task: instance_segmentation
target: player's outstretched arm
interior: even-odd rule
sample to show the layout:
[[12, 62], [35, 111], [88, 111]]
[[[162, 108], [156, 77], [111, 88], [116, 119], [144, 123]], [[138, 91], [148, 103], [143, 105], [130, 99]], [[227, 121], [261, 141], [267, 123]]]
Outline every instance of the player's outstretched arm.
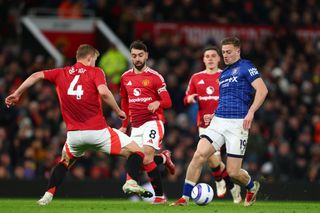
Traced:
[[41, 71], [37, 72], [36, 72], [29, 76], [18, 88], [15, 92], [8, 96], [5, 100], [7, 107], [9, 107], [13, 106], [17, 104], [20, 98], [20, 97], [23, 93], [26, 90], [40, 80], [44, 78], [44, 73]]
[[99, 95], [100, 94], [104, 102], [108, 104], [117, 114], [120, 119], [126, 119], [126, 114], [121, 110], [116, 101], [113, 95], [106, 85], [102, 84], [98, 86]]
[[268, 90], [265, 84], [261, 78], [258, 78], [251, 83], [252, 85], [256, 91], [253, 103], [252, 103], [246, 116], [244, 119], [244, 123], [243, 125], [244, 129], [248, 129], [252, 126], [251, 125], [254, 115], [254, 113], [257, 111], [264, 101], [267, 95], [268, 91]]

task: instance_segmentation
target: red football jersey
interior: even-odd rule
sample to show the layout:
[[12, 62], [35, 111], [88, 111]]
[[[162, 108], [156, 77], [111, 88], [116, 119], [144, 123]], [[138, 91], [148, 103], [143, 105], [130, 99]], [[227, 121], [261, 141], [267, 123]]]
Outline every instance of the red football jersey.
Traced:
[[107, 127], [106, 121], [103, 115], [101, 99], [97, 87], [102, 84], [106, 84], [104, 72], [100, 68], [87, 66], [80, 63], [77, 63], [72, 66], [44, 71], [45, 80], [46, 79], [55, 84], [60, 104], [61, 112], [68, 131], [75, 130], [99, 130]]
[[161, 120], [164, 122], [163, 108], [161, 106], [154, 114], [148, 110], [148, 105], [156, 100], [160, 101], [161, 99], [159, 94], [164, 91], [168, 92], [166, 91], [166, 85], [162, 76], [157, 72], [147, 67], [145, 71], [137, 75], [132, 68], [122, 75], [120, 85], [120, 94], [122, 98], [128, 99], [129, 116], [132, 127], [138, 127], [148, 121], [155, 120]]
[[209, 74], [205, 71], [202, 71], [198, 73], [193, 74], [189, 82], [188, 89], [187, 87], [186, 95], [184, 99], [184, 103], [187, 104], [186, 100], [188, 95], [194, 94], [198, 94], [198, 95], [197, 99], [199, 108], [197, 116], [197, 125], [204, 128], [208, 126], [209, 125], [205, 125], [203, 117], [206, 114], [213, 114], [218, 105], [219, 95], [219, 78], [221, 73], [221, 69], [219, 71], [213, 74]]

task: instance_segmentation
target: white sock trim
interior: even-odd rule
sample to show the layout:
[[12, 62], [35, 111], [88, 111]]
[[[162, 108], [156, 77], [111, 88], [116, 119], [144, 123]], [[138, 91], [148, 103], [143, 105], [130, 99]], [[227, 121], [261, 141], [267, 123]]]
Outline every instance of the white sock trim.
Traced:
[[193, 182], [186, 179], [185, 178], [185, 183], [187, 183], [193, 186], [195, 186], [197, 184]]

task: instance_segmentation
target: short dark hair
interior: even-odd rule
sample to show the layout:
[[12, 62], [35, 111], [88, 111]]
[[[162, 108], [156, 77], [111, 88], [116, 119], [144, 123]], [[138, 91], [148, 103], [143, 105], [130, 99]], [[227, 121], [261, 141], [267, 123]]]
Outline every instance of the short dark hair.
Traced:
[[135, 49], [142, 50], [146, 52], [148, 52], [147, 46], [142, 42], [144, 41], [137, 40], [133, 42], [132, 42], [129, 49], [131, 53], [132, 48], [133, 49]]
[[100, 54], [99, 51], [95, 49], [95, 48], [90, 45], [86, 44], [83, 44], [79, 46], [76, 53], [76, 58], [77, 60], [85, 58], [86, 56], [90, 54], [91, 55], [95, 55], [97, 58]]
[[220, 50], [217, 46], [209, 45], [210, 46], [206, 46], [203, 50], [203, 55], [206, 51], [211, 50], [213, 50], [217, 52], [219, 56], [221, 56], [220, 51]]
[[221, 45], [226, 45], [230, 44], [234, 45], [234, 46], [239, 48], [241, 47], [241, 43], [240, 39], [234, 36], [233, 37], [229, 37], [225, 38], [221, 41]]

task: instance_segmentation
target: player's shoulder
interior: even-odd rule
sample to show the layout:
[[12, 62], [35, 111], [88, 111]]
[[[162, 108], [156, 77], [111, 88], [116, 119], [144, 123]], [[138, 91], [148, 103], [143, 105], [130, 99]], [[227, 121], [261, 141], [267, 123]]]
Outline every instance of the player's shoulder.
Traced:
[[193, 79], [197, 79], [205, 76], [206, 75], [206, 71], [204, 70], [202, 71], [197, 72], [193, 74], [192, 73], [191, 80]]
[[241, 59], [240, 64], [242, 66], [246, 68], [248, 68], [255, 67], [251, 60], [245, 59]]
[[99, 67], [91, 67], [89, 68], [95, 72], [100, 72], [104, 73], [103, 69]]
[[133, 69], [130, 69], [126, 71], [121, 75], [121, 79], [123, 77], [129, 76], [133, 74]]
[[204, 70], [193, 74], [192, 76], [197, 77], [198, 76], [202, 76], [206, 74], [206, 71]]
[[164, 79], [162, 75], [157, 71], [153, 69], [152, 69], [149, 67], [147, 67], [146, 72], [151, 75], [157, 78], [160, 78], [163, 82], [164, 80]]

